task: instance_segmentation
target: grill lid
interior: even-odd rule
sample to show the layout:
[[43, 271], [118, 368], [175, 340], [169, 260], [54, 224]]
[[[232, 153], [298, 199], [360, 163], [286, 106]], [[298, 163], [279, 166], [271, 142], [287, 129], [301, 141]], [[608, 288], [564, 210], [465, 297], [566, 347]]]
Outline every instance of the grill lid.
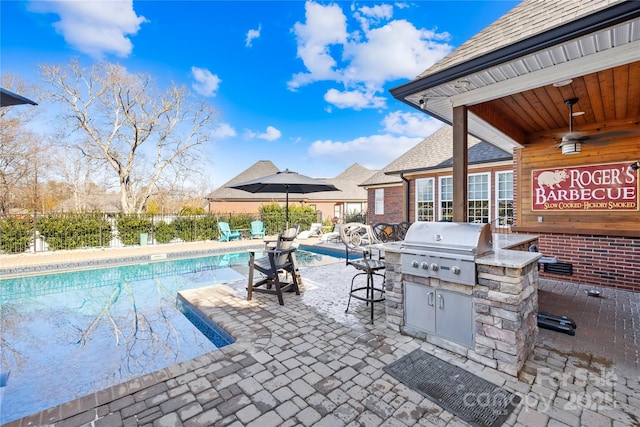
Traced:
[[406, 234], [405, 239], [401, 247], [402, 251], [413, 250], [454, 253], [474, 257], [483, 256], [493, 252], [492, 239], [490, 224], [482, 224], [455, 222], [437, 222], [417, 221], [412, 224]]

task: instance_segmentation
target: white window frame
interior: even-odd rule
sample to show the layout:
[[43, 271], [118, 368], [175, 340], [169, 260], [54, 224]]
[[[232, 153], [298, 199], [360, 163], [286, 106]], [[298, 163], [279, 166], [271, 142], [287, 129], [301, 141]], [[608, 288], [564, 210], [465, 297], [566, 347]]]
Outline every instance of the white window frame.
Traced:
[[485, 199], [481, 199], [471, 198], [471, 192], [475, 189], [473, 189], [470, 181], [473, 178], [481, 176], [485, 176], [486, 178], [487, 187], [486, 191], [487, 199], [486, 198], [487, 206], [486, 210], [487, 214], [487, 223], [490, 223], [492, 219], [491, 198], [492, 200], [491, 181], [491, 177], [489, 172], [481, 173], [469, 174], [467, 178], [467, 200], [468, 198], [467, 213], [468, 221], [471, 222], [472, 218], [469, 211], [469, 204], [472, 202], [481, 201], [485, 201]]
[[[495, 175], [496, 175], [495, 196], [495, 209], [496, 227], [508, 227], [512, 224], [513, 220], [514, 198], [513, 178], [514, 174], [512, 170], [506, 170], [504, 171], [497, 171]], [[501, 223], [500, 218], [500, 202], [510, 200], [511, 204], [511, 220], [507, 223]], [[506, 175], [511, 173], [511, 198], [502, 198], [500, 193], [501, 189], [501, 177]]]
[[438, 196], [439, 194], [438, 201], [439, 199], [438, 208], [438, 219], [443, 221], [444, 212], [442, 206], [443, 202], [451, 202], [451, 212], [453, 209], [453, 192], [451, 192], [451, 199], [447, 199], [443, 198], [443, 194], [442, 192], [443, 186], [442, 184], [444, 180], [451, 180], [451, 188], [453, 191], [453, 184], [452, 182], [453, 178], [452, 174], [447, 176], [443, 176], [439, 177], [438, 184]]
[[376, 188], [374, 191], [374, 214], [377, 215], [384, 215], [384, 188]]
[[[424, 221], [427, 219], [420, 219], [419, 214], [420, 213], [419, 206], [420, 202], [431, 202], [432, 204], [431, 212], [432, 220], [434, 222], [436, 213], [435, 204], [435, 180], [434, 176], [429, 178], [421, 178], [415, 180], [415, 221]], [[427, 182], [427, 187], [430, 181], [431, 191], [431, 200], [419, 200], [419, 193], [418, 189], [421, 182]]]

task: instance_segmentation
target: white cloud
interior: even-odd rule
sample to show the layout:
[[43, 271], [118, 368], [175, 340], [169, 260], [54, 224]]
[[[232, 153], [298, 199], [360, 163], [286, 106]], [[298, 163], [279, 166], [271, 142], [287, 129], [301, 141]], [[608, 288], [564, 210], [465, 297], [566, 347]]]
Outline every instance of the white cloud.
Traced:
[[281, 131], [276, 128], [272, 126], [268, 126], [265, 132], [260, 133], [249, 130], [245, 131], [245, 138], [252, 139], [263, 139], [269, 141], [273, 141], [279, 139], [282, 135]]
[[397, 134], [423, 138], [426, 136], [430, 135], [442, 126], [444, 126], [442, 122], [425, 114], [419, 113], [395, 111], [386, 115], [382, 122], [384, 126], [385, 131]]
[[130, 39], [126, 36], [135, 35], [139, 30], [141, 24], [148, 21], [143, 17], [135, 14], [132, 0], [93, 1], [77, 1], [53, 0], [51, 1], [30, 1], [30, 8], [33, 12], [57, 14], [61, 19], [52, 25], [64, 38], [67, 43], [76, 49], [93, 57], [100, 58], [105, 54], [114, 54], [120, 57], [126, 57], [131, 53], [133, 46]]
[[381, 134], [364, 137], [360, 137], [347, 142], [324, 140], [326, 141], [316, 141], [311, 144], [308, 150], [308, 154], [316, 160], [320, 160], [340, 164], [344, 164], [346, 159], [351, 163], [355, 161], [368, 168], [373, 169], [381, 169], [395, 159], [413, 147], [425, 138], [419, 137], [397, 136], [389, 134]]
[[223, 81], [216, 75], [212, 74], [209, 70], [200, 68], [193, 66], [191, 69], [194, 78], [196, 82], [192, 84], [193, 89], [199, 94], [206, 97], [211, 97], [215, 96], [220, 84]]
[[261, 34], [261, 25], [259, 25], [258, 29], [251, 29], [247, 32], [246, 37], [245, 46], [247, 47], [251, 47], [252, 45], [253, 40], [259, 38]]
[[288, 84], [291, 90], [318, 80], [333, 80], [340, 76], [334, 70], [337, 64], [335, 59], [331, 56], [330, 47], [335, 44], [344, 44], [347, 39], [347, 19], [339, 5], [334, 4], [325, 6], [309, 1], [305, 5], [306, 24], [296, 23], [293, 30], [298, 43], [297, 54], [309, 73], [297, 73]]
[[[450, 52], [453, 47], [447, 43], [450, 37], [448, 33], [416, 28], [413, 24], [405, 20], [393, 20], [393, 6], [386, 4], [356, 8], [351, 11], [360, 28], [350, 32], [347, 26], [347, 18], [338, 3], [325, 6], [308, 0], [305, 5], [305, 23], [295, 23], [293, 30], [298, 44], [297, 53], [306, 70], [294, 74], [288, 84], [288, 88], [293, 91], [318, 81], [332, 81], [342, 86], [325, 92], [325, 100], [340, 108], [378, 108], [384, 105], [380, 97], [384, 92], [384, 83], [398, 79], [411, 79]], [[407, 4], [394, 4], [399, 9]]]
[[375, 92], [358, 89], [350, 91], [340, 91], [336, 89], [330, 89], [325, 93], [324, 100], [340, 109], [348, 108], [352, 108], [356, 110], [360, 110], [364, 108], [375, 108], [384, 107], [385, 105], [386, 98], [377, 96], [375, 96]]
[[215, 126], [212, 132], [211, 136], [217, 138], [221, 139], [231, 137], [238, 135], [234, 128], [230, 125], [226, 123], [220, 123]]

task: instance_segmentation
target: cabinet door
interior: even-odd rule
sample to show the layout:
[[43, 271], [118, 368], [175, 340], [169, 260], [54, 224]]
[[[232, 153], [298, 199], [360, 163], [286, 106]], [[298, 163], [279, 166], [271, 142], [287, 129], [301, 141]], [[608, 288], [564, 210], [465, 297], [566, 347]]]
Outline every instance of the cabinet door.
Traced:
[[436, 292], [436, 334], [441, 337], [465, 346], [472, 348], [474, 344], [473, 311], [473, 301], [471, 296], [440, 290]]
[[435, 290], [427, 286], [419, 285], [413, 283], [405, 282], [404, 288], [405, 320], [406, 325], [420, 331], [435, 333], [436, 329]]

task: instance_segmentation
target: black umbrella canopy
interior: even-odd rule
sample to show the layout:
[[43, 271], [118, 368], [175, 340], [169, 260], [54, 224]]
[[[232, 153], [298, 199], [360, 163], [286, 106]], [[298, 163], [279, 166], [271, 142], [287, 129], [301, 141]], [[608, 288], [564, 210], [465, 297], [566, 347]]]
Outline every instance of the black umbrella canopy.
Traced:
[[285, 209], [287, 226], [288, 228], [288, 197], [289, 193], [298, 194], [302, 194], [331, 191], [341, 191], [333, 185], [286, 169], [286, 170], [270, 175], [241, 183], [230, 185], [227, 187], [246, 191], [252, 193], [285, 193], [286, 197], [286, 204]]
[[3, 88], [0, 88], [0, 106], [3, 107], [25, 104], [38, 105], [33, 101], [20, 95], [14, 93]]

